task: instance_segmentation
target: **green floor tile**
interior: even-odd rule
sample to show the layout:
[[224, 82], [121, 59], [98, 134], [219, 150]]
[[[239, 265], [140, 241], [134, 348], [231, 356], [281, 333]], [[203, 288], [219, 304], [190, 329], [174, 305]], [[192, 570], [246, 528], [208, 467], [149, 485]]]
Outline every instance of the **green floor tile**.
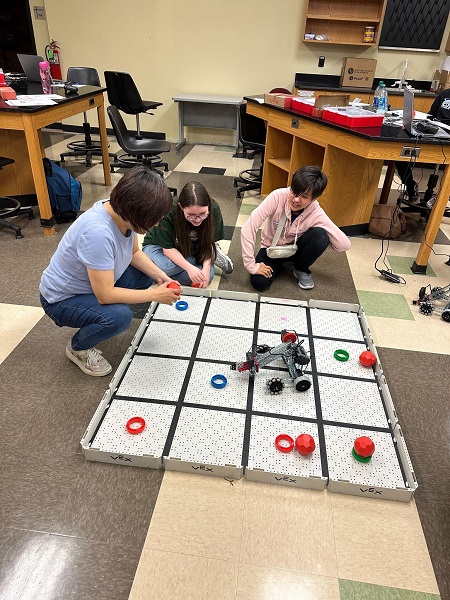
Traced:
[[[416, 257], [405, 257], [401, 256], [387, 255], [387, 259], [391, 268], [394, 273], [401, 274], [412, 274], [411, 267]], [[436, 277], [436, 275], [432, 268], [428, 264], [424, 275], [431, 277]]]
[[439, 600], [440, 596], [438, 595], [397, 588], [387, 587], [355, 581], [345, 580], [339, 579], [340, 600]]
[[367, 315], [408, 320], [415, 320], [408, 303], [402, 294], [375, 292], [361, 290], [357, 290], [359, 301]]
[[251, 214], [256, 207], [255, 204], [245, 204], [244, 201], [241, 205], [240, 210], [240, 214], [249, 215]]

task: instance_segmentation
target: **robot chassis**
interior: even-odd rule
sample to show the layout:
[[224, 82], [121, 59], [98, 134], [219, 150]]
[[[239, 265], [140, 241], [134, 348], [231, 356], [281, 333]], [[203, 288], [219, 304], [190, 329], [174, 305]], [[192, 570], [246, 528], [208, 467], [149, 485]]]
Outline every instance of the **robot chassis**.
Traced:
[[254, 345], [249, 352], [247, 352], [245, 361], [232, 364], [230, 368], [239, 372], [249, 371], [251, 377], [255, 376], [259, 371], [260, 367], [266, 366], [281, 356], [288, 367], [290, 378], [281, 378], [275, 377], [267, 380], [266, 383], [270, 394], [276, 395], [281, 393], [286, 383], [293, 383], [297, 391], [305, 391], [309, 389], [311, 385], [311, 381], [303, 374], [306, 367], [310, 362], [310, 358], [302, 345], [304, 340], [299, 341], [296, 331], [281, 330], [281, 344], [271, 348], [269, 345]]
[[[429, 285], [420, 289], [418, 299], [413, 301], [413, 305], [419, 305], [419, 309], [422, 314], [429, 316], [435, 309], [441, 311], [441, 317], [445, 322], [450, 322], [450, 284], [443, 287], [432, 287]], [[438, 300], [445, 301], [445, 306], [436, 306], [434, 302]], [[429, 292], [427, 292], [427, 288], [431, 288]]]

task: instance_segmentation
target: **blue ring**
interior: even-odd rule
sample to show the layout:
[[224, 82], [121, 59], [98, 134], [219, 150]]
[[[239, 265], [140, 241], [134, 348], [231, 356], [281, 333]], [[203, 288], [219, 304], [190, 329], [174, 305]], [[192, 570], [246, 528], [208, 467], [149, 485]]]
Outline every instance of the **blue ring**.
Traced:
[[186, 310], [188, 307], [188, 302], [180, 300], [176, 302], [175, 306], [177, 310], [182, 311]]
[[211, 379], [211, 384], [214, 388], [219, 389], [220, 389], [224, 388], [227, 384], [227, 379], [224, 375], [220, 374], [216, 374], [218, 375], [214, 375]]

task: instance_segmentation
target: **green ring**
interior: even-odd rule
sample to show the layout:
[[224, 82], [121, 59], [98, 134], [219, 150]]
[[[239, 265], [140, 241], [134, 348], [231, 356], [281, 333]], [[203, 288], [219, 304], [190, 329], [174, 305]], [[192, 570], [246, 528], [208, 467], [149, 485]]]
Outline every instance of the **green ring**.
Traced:
[[363, 457], [357, 454], [353, 447], [352, 450], [352, 454], [354, 458], [358, 461], [362, 463], [367, 463], [371, 461], [372, 455], [371, 455], [367, 457]]
[[334, 358], [338, 360], [339, 361], [344, 362], [348, 360], [349, 358], [349, 353], [345, 350], [341, 349], [337, 349], [334, 353]]

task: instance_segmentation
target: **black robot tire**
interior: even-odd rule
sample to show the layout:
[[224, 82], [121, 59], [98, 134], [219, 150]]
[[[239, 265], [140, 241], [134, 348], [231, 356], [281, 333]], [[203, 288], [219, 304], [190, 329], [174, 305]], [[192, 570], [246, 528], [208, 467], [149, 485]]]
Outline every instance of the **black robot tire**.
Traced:
[[421, 304], [420, 305], [420, 312], [423, 314], [428, 316], [431, 315], [434, 309], [434, 305], [429, 302], [425, 302]]
[[307, 377], [303, 376], [302, 377], [298, 377], [294, 379], [294, 383], [296, 390], [301, 392], [306, 391], [311, 387], [311, 382]]
[[275, 395], [279, 394], [283, 391], [284, 385], [280, 378], [271, 378], [273, 379], [269, 379], [266, 383], [269, 390], [270, 394]]
[[444, 321], [450, 323], [450, 310], [444, 310], [441, 316]]

